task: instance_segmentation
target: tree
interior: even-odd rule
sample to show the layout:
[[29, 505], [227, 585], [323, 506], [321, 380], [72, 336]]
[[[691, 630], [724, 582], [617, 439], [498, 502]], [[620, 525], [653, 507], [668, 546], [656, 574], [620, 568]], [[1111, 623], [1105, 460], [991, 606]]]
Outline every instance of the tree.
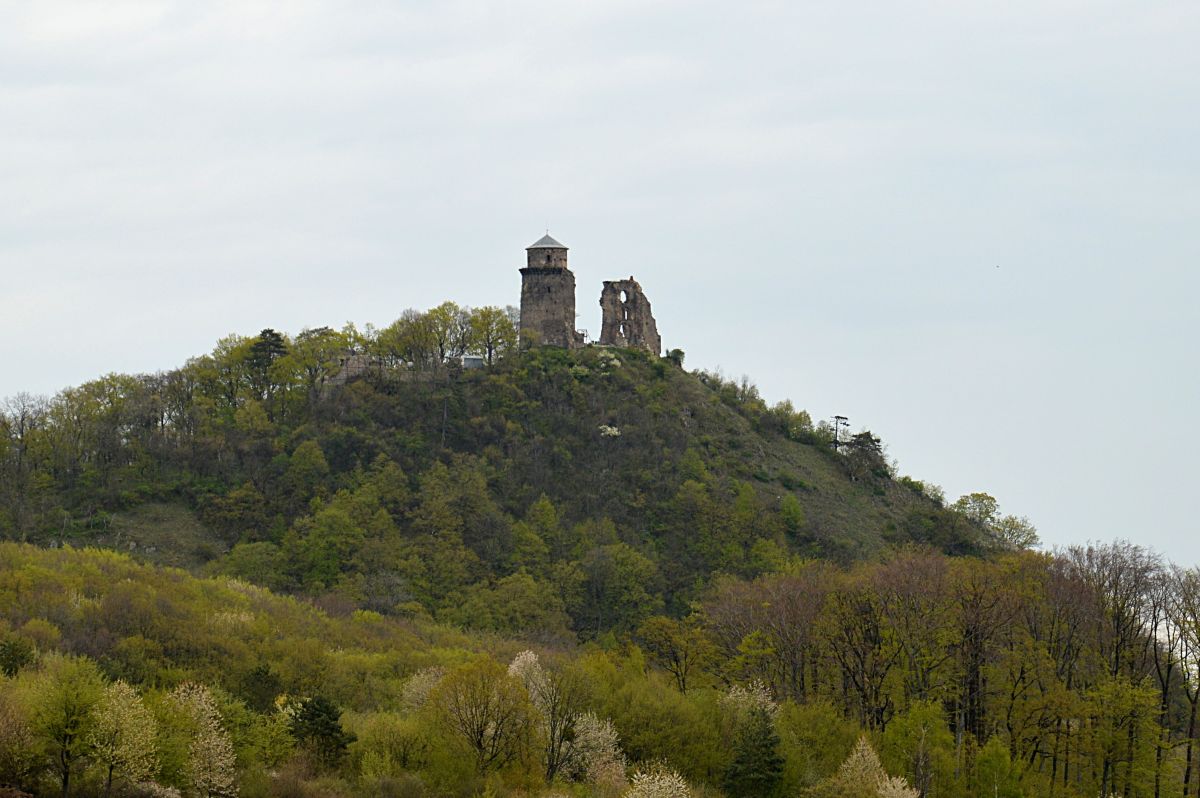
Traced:
[[68, 798], [74, 769], [89, 749], [90, 736], [95, 722], [94, 710], [104, 694], [103, 682], [97, 668], [91, 660], [69, 656], [51, 655], [43, 661], [42, 669], [36, 678], [34, 690], [33, 730], [43, 742], [51, 761], [51, 769], [60, 784], [62, 798]]
[[993, 546], [1005, 550], [1019, 550], [1033, 548], [1038, 544], [1039, 540], [1036, 528], [1027, 518], [1013, 515], [1000, 515], [998, 501], [988, 493], [974, 492], [961, 497], [949, 508], [984, 528], [989, 535]]
[[1188, 717], [1186, 735], [1185, 767], [1183, 777], [1183, 795], [1190, 795], [1194, 776], [1198, 710], [1200, 706], [1200, 567], [1187, 569], [1175, 568], [1172, 573], [1175, 584], [1171, 609], [1171, 622], [1179, 629], [1180, 645], [1180, 666], [1183, 672], [1182, 686], [1188, 705]]
[[435, 365], [439, 365], [451, 358], [461, 356], [467, 343], [467, 326], [465, 312], [454, 302], [448, 301], [426, 312], [429, 334], [434, 346], [436, 357]]
[[612, 722], [589, 712], [577, 717], [574, 724], [574, 737], [570, 742], [570, 752], [563, 764], [563, 772], [577, 781], [585, 781], [606, 790], [613, 790], [625, 784], [626, 760], [620, 746], [619, 736]]
[[939, 787], [947, 786], [953, 775], [953, 753], [954, 739], [946, 723], [939, 705], [934, 702], [922, 701], [913, 704], [890, 723], [883, 736], [883, 753], [893, 768], [905, 772], [920, 795], [930, 795], [936, 783]]
[[410, 364], [417, 369], [425, 369], [436, 365], [439, 353], [429, 316], [411, 309], [402, 314], [401, 318], [380, 332], [373, 346], [374, 351], [386, 361], [396, 364]]
[[341, 711], [329, 701], [320, 695], [304, 700], [291, 718], [289, 729], [298, 742], [312, 751], [320, 764], [328, 768], [336, 767], [345, 755], [349, 744], [356, 740], [356, 736], [342, 728], [340, 721]]
[[569, 622], [562, 600], [550, 583], [535, 578], [523, 570], [515, 574], [500, 579], [493, 585], [476, 584], [465, 590], [461, 605], [445, 611], [441, 617], [469, 628], [492, 630], [512, 634], [523, 634], [566, 639], [570, 637]]
[[245, 362], [251, 388], [256, 398], [269, 403], [274, 397], [277, 386], [272, 378], [272, 367], [275, 362], [286, 355], [290, 349], [285, 336], [270, 328], [266, 328], [250, 343]]
[[691, 798], [692, 793], [685, 779], [677, 772], [661, 764], [654, 764], [648, 768], [636, 771], [630, 779], [630, 787], [622, 798]]
[[782, 775], [783, 759], [778, 752], [779, 740], [772, 716], [766, 708], [757, 707], [752, 709], [746, 721], [741, 724], [733, 745], [734, 757], [723, 775], [723, 785], [729, 794], [751, 798], [766, 798], [772, 794]]
[[517, 340], [517, 328], [507, 313], [499, 307], [488, 306], [467, 311], [468, 346], [467, 350], [482, 354], [488, 366], [493, 365], [496, 356], [502, 356], [515, 348]]
[[125, 682], [119, 680], [106, 686], [102, 697], [95, 708], [95, 720], [88, 739], [93, 757], [106, 767], [104, 795], [110, 795], [114, 774], [118, 774], [133, 783], [150, 780], [157, 771], [156, 739], [157, 723], [137, 692]]
[[854, 435], [843, 446], [847, 471], [852, 479], [885, 478], [891, 476], [891, 468], [888, 463], [881, 439], [868, 431], [864, 431]]
[[304, 389], [304, 398], [310, 407], [316, 402], [324, 379], [336, 371], [341, 361], [351, 350], [350, 336], [327, 327], [305, 329], [296, 337], [288, 354], [275, 363], [276, 368], [289, 371]]
[[1021, 798], [1021, 793], [1016, 772], [1012, 764], [1008, 747], [999, 736], [992, 736], [980, 750], [975, 760], [974, 777], [974, 787], [976, 795], [995, 798]]
[[509, 674], [519, 679], [524, 686], [537, 713], [543, 746], [542, 757], [546, 783], [552, 783], [559, 773], [566, 770], [584, 754], [579, 748], [579, 726], [588, 696], [588, 686], [582, 672], [577, 668], [567, 664], [543, 669], [536, 654], [528, 650], [519, 654], [510, 665]]
[[23, 668], [33, 662], [35, 655], [33, 643], [26, 638], [13, 634], [9, 634], [0, 641], [0, 673], [7, 677], [13, 677]]
[[534, 718], [534, 711], [524, 686], [502, 666], [489, 657], [483, 657], [449, 672], [430, 693], [429, 702], [443, 726], [472, 752], [476, 776], [481, 776], [505, 766], [519, 757], [526, 750]]
[[18, 787], [27, 786], [40, 765], [40, 753], [37, 738], [31, 725], [28, 710], [19, 699], [16, 691], [0, 690], [0, 784], [8, 784]]
[[861, 736], [850, 754], [834, 776], [824, 781], [809, 793], [814, 798], [918, 798], [918, 791], [911, 788], [902, 777], [889, 777], [874, 750], [865, 736]]
[[999, 506], [997, 500], [989, 494], [982, 492], [974, 492], [960, 497], [950, 508], [982, 526], [990, 526], [999, 516]]
[[687, 692], [689, 681], [715, 659], [716, 649], [712, 641], [700, 625], [696, 615], [682, 622], [663, 616], [656, 616], [646, 620], [638, 629], [638, 638], [653, 661], [671, 673], [680, 692]]
[[228, 733], [224, 728], [215, 701], [206, 687], [193, 683], [184, 683], [172, 692], [171, 699], [189, 722], [189, 737], [186, 768], [186, 777], [191, 791], [201, 798], [237, 798], [236, 769], [234, 750]]
[[658, 577], [657, 570], [653, 562], [623, 542], [591, 549], [581, 564], [584, 580], [583, 604], [572, 612], [578, 627], [582, 631], [598, 634], [608, 629], [631, 630], [660, 607], [661, 601], [654, 593]]

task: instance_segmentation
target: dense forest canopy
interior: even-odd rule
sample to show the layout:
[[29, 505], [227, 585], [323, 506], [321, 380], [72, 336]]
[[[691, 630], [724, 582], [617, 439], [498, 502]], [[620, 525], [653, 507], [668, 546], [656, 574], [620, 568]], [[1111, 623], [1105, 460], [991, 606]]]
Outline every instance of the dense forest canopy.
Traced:
[[662, 358], [616, 348], [519, 349], [511, 311], [444, 304], [386, 327], [232, 336], [173, 372], [107, 376], [49, 398], [16, 395], [0, 411], [0, 537], [0, 696], [0, 783], [31, 793], [162, 795], [994, 796], [1188, 796], [1196, 793], [1193, 748], [1200, 683], [1200, 577], [1126, 542], [1037, 554], [1035, 529], [980, 492], [947, 504], [937, 488], [898, 474], [878, 437], [865, 430], [833, 445], [833, 430], [786, 402], [768, 407], [750, 382], [685, 371], [680, 350]]

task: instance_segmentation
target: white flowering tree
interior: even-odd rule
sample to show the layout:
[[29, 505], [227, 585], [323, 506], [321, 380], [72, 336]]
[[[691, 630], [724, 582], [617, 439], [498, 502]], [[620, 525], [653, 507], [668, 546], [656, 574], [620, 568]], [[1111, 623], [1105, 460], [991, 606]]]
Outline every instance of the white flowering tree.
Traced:
[[655, 764], [644, 769], [636, 770], [630, 779], [630, 785], [622, 798], [691, 798], [692, 793], [689, 786], [680, 774], [662, 764]]
[[582, 711], [586, 695], [586, 686], [580, 672], [570, 667], [548, 669], [543, 667], [536, 653], [526, 650], [517, 655], [509, 667], [509, 674], [524, 685], [536, 712], [538, 729], [543, 743], [542, 757], [547, 784], [559, 776], [578, 781], [587, 781], [612, 791], [620, 789], [625, 784], [625, 759], [620, 750], [616, 731], [611, 722]]
[[862, 736], [835, 775], [818, 786], [813, 792], [814, 798], [917, 798], [920, 792], [912, 788], [903, 777], [889, 777], [882, 765], [877, 754], [866, 737]]
[[744, 725], [755, 711], [762, 711], [773, 721], [777, 716], [779, 708], [766, 684], [758, 679], [744, 685], [734, 685], [721, 695], [719, 702], [721, 707], [732, 721], [735, 728]]
[[153, 778], [159, 768], [156, 749], [157, 723], [137, 692], [124, 681], [116, 681], [106, 686], [103, 695], [93, 711], [94, 721], [88, 740], [93, 758], [105, 767], [105, 796], [110, 794], [114, 775], [118, 775], [133, 783], [147, 781]]
[[575, 726], [575, 733], [570, 756], [566, 763], [566, 769], [576, 780], [591, 783], [606, 793], [616, 793], [625, 787], [627, 762], [621, 749], [617, 730], [610, 720], [600, 718], [592, 713], [586, 713], [578, 717]]
[[193, 683], [184, 683], [172, 692], [171, 699], [180, 708], [190, 721], [192, 726], [187, 765], [188, 793], [195, 798], [237, 798], [236, 767], [234, 750], [229, 736], [223, 726], [215, 701], [206, 687]]
[[444, 668], [435, 666], [421, 669], [408, 678], [403, 684], [401, 690], [401, 699], [404, 709], [409, 713], [419, 712], [426, 705], [430, 693], [445, 674]]

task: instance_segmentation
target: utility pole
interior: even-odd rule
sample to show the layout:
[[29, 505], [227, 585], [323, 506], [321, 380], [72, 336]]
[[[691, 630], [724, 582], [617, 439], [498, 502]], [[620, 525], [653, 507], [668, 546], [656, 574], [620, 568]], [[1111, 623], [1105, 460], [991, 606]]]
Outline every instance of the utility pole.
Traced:
[[848, 428], [849, 426], [847, 417], [839, 415], [835, 415], [833, 418], [834, 437], [833, 446], [835, 452], [838, 451], [840, 445], [839, 434], [841, 428]]

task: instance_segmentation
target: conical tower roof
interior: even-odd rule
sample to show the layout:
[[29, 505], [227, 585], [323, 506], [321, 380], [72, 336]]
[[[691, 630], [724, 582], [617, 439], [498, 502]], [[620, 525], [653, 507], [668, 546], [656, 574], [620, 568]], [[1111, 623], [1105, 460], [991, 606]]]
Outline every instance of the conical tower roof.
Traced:
[[556, 240], [548, 234], [541, 238], [529, 247], [526, 250], [539, 249], [568, 249], [566, 246]]

